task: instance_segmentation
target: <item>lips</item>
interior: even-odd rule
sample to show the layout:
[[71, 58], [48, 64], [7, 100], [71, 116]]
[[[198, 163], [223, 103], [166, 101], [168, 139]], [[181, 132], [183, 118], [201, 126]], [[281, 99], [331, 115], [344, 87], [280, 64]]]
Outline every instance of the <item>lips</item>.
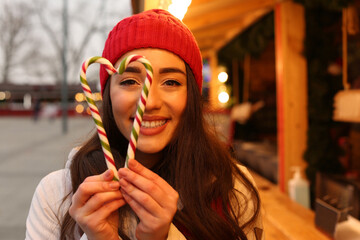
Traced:
[[143, 116], [143, 119], [141, 123], [140, 134], [148, 136], [155, 135], [161, 133], [166, 127], [169, 121], [169, 119], [163, 117], [157, 116], [150, 116], [146, 115], [148, 116]]

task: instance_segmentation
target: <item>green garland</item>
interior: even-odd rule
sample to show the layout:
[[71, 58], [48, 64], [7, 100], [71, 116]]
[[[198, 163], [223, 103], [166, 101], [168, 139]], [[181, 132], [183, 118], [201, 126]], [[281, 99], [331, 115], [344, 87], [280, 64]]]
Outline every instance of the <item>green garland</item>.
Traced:
[[273, 12], [271, 12], [262, 18], [262, 19], [240, 34], [235, 38], [228, 44], [219, 51], [218, 56], [219, 62], [226, 65], [230, 67], [232, 59], [235, 58], [243, 60], [246, 54], [249, 54], [253, 57], [258, 57], [261, 55], [268, 45], [269, 41], [274, 39], [274, 16]]
[[[233, 59], [237, 59], [239, 62], [243, 62], [246, 55], [248, 54], [252, 57], [256, 58], [260, 56], [264, 51], [268, 45], [270, 41], [273, 41], [274, 37], [274, 16], [273, 11], [263, 17], [257, 22], [233, 39], [230, 43], [225, 46], [218, 52], [218, 56], [219, 64], [223, 65], [227, 67], [229, 76], [229, 80], [227, 82], [227, 87], [232, 86], [232, 63]], [[241, 87], [243, 80], [243, 74], [240, 69], [238, 78]], [[242, 91], [239, 96], [242, 100]]]

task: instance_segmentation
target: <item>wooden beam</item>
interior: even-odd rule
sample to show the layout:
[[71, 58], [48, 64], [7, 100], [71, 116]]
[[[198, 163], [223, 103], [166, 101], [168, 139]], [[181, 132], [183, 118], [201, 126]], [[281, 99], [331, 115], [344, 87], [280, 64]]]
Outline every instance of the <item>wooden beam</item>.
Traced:
[[189, 18], [196, 18], [202, 15], [207, 12], [216, 11], [220, 8], [230, 6], [240, 2], [242, 2], [245, 0], [193, 0], [189, 8], [188, 7], [187, 16]]
[[237, 18], [232, 19], [225, 21], [219, 22], [215, 24], [210, 26], [208, 25], [202, 26], [202, 27], [195, 30], [192, 30], [193, 34], [199, 39], [204, 38], [208, 38], [213, 36], [220, 35], [224, 32], [228, 31], [235, 28], [241, 29], [245, 29], [255, 21], [263, 16], [267, 13], [271, 11], [273, 9], [269, 9], [268, 8], [264, 9], [260, 9], [256, 11], [237, 16]]
[[[285, 0], [192, 0], [192, 2], [187, 12], [187, 18], [194, 18], [201, 17], [204, 13], [211, 12], [215, 12], [222, 8], [227, 7], [231, 7], [236, 5], [241, 7], [244, 10], [241, 12], [246, 12], [250, 10], [250, 11], [266, 7], [270, 5], [273, 6], [278, 3]], [[250, 3], [252, 7], [250, 8], [247, 7]]]
[[228, 43], [235, 37], [259, 19], [270, 11], [270, 9], [260, 9], [251, 14], [246, 14], [241, 18], [237, 21], [232, 21], [222, 25], [211, 27], [203, 27], [205, 28], [194, 32], [194, 35], [198, 43], [201, 50], [212, 48], [216, 51], [220, 50], [224, 46]]
[[209, 58], [211, 57], [213, 53], [213, 49], [211, 48], [203, 48], [205, 49], [201, 49], [201, 54], [203, 58], [211, 59]]
[[303, 155], [306, 148], [307, 136], [307, 67], [306, 60], [303, 54], [304, 49], [305, 25], [304, 9], [302, 5], [289, 1], [277, 5], [275, 9], [275, 35], [276, 57], [276, 76], [277, 98], [277, 113], [278, 145], [279, 173], [279, 186], [282, 191], [286, 191], [288, 182], [292, 175], [291, 166], [299, 166], [305, 168], [306, 164], [303, 158]]
[[200, 5], [207, 4], [210, 2], [219, 1], [217, 0], [192, 0], [191, 2], [191, 6], [194, 7], [196, 7]]
[[223, 0], [217, 1], [209, 1], [209, 3], [205, 3], [200, 5], [192, 6], [190, 5], [188, 11], [183, 20], [184, 23], [193, 31], [200, 29], [204, 26], [210, 26], [229, 21], [236, 19], [241, 15], [260, 9], [268, 8], [272, 9], [276, 3], [283, 1], [284, 0]]
[[220, 50], [221, 48], [227, 44], [239, 34], [249, 27], [251, 25], [258, 20], [267, 13], [271, 11], [273, 9], [260, 9], [253, 13], [254, 14], [249, 15], [243, 19], [239, 28], [235, 28], [226, 32], [224, 35], [223, 39], [221, 41], [215, 42], [214, 47], [216, 51]]

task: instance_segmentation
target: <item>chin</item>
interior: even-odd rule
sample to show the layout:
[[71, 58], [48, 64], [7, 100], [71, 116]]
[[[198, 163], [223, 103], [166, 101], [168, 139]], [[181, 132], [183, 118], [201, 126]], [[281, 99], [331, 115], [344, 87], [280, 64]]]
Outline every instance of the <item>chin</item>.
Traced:
[[163, 147], [162, 144], [158, 144], [158, 142], [154, 141], [152, 141], [148, 143], [140, 140], [138, 143], [136, 148], [142, 152], [144, 153], [151, 154], [158, 153], [162, 151], [165, 148], [165, 144]]
[[142, 147], [137, 147], [137, 149], [143, 153], [148, 154], [155, 154], [160, 152], [165, 148], [151, 148], [147, 147], [141, 148]]

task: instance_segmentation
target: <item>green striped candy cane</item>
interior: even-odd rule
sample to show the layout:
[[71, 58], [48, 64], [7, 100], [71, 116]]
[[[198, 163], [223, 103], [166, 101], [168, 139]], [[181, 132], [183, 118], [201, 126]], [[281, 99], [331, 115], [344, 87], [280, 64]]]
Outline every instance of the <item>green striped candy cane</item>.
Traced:
[[95, 99], [86, 79], [86, 73], [87, 69], [91, 64], [96, 63], [102, 64], [110, 75], [117, 73], [122, 74], [131, 62], [138, 61], [142, 63], [146, 70], [146, 77], [139, 101], [132, 129], [125, 163], [126, 168], [128, 165], [128, 160], [135, 157], [135, 152], [139, 133], [143, 114], [145, 110], [146, 102], [153, 76], [153, 71], [150, 62], [142, 56], [138, 55], [130, 55], [121, 61], [119, 68], [115, 69], [111, 62], [105, 58], [97, 56], [87, 59], [82, 65], [80, 76], [80, 82], [88, 104], [92, 117], [95, 123], [102, 148], [108, 169], [111, 169], [114, 173], [114, 180], [119, 180], [119, 178], [113, 156], [111, 152], [110, 146], [99, 111], [95, 103]]

